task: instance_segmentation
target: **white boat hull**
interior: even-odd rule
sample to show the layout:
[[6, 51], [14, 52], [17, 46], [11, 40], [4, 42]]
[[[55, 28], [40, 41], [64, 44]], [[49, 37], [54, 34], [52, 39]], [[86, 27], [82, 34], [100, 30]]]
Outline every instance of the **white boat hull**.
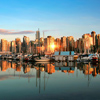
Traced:
[[41, 57], [41, 59], [33, 59], [37, 62], [49, 62], [51, 60], [49, 58]]
[[50, 60], [51, 59], [45, 60], [43, 60], [39, 59], [41, 60], [36, 60], [34, 61], [41, 62], [49, 62]]

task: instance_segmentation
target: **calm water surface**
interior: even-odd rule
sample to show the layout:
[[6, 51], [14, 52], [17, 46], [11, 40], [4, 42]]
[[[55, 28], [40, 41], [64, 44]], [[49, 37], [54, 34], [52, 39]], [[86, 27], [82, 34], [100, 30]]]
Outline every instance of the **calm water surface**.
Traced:
[[63, 62], [57, 63], [58, 62], [52, 63], [33, 63], [35, 64], [29, 63], [19, 62], [3, 61], [0, 61], [0, 100], [100, 100], [100, 64], [95, 65], [89, 64], [91, 63], [85, 64], [74, 62], [68, 62], [70, 63], [65, 62], [61, 63]]

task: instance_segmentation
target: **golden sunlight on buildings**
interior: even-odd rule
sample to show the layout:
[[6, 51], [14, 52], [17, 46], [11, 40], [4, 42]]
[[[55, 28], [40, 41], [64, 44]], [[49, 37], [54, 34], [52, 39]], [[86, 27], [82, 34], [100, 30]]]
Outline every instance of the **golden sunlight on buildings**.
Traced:
[[[85, 51], [83, 52], [86, 52], [86, 49], [89, 50], [91, 45], [93, 45], [93, 37], [89, 34], [85, 34], [81, 37], [83, 37], [84, 47]], [[88, 50], [88, 52], [89, 52], [89, 51]]]
[[54, 46], [55, 48], [54, 43], [54, 37], [50, 36], [48, 36], [48, 37], [44, 39], [45, 52], [49, 53], [53, 53], [54, 51]]
[[7, 40], [5, 39], [1, 39], [1, 51], [7, 51]]
[[53, 45], [52, 43], [51, 48], [54, 49], [55, 47], [54, 43]]

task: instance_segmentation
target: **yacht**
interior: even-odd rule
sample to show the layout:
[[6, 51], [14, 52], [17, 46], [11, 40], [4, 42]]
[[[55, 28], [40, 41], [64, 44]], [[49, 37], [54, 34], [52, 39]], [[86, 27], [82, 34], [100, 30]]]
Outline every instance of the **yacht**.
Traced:
[[76, 54], [74, 54], [74, 60], [77, 60], [78, 59], [78, 55]]
[[78, 61], [83, 62], [87, 61], [91, 61], [93, 56], [93, 54], [82, 54], [81, 56], [80, 54], [77, 60]]
[[91, 63], [98, 63], [98, 55], [94, 54], [92, 57], [91, 61], [93, 62]]
[[38, 57], [34, 58], [34, 61], [39, 62], [49, 62], [50, 60], [51, 59], [46, 57], [46, 56], [44, 57], [39, 57], [41, 58]]

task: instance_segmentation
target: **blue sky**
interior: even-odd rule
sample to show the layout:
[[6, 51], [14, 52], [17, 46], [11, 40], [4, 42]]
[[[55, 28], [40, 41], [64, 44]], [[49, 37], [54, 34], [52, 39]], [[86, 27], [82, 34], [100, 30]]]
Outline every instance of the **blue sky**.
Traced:
[[[36, 31], [39, 27], [41, 34], [42, 37], [43, 35], [43, 31], [45, 30], [49, 30], [45, 32], [45, 37], [49, 35], [50, 35], [56, 38], [56, 37], [67, 36], [74, 36], [75, 39], [80, 37], [84, 34], [86, 33], [90, 33], [92, 31], [96, 31], [97, 35], [98, 34], [100, 33], [100, 0], [37, 0], [39, 1], [33, 0], [0, 0], [0, 29], [10, 30], [19, 31], [28, 31], [26, 30], [32, 31]], [[31, 39], [29, 40], [34, 40], [35, 38], [35, 33], [29, 34], [31, 33], [26, 34], [7, 35], [3, 35], [3, 33], [1, 33], [0, 36], [0, 38], [4, 38], [10, 41], [10, 40], [14, 40], [16, 37], [20, 37], [22, 39], [24, 35], [28, 36]]]

